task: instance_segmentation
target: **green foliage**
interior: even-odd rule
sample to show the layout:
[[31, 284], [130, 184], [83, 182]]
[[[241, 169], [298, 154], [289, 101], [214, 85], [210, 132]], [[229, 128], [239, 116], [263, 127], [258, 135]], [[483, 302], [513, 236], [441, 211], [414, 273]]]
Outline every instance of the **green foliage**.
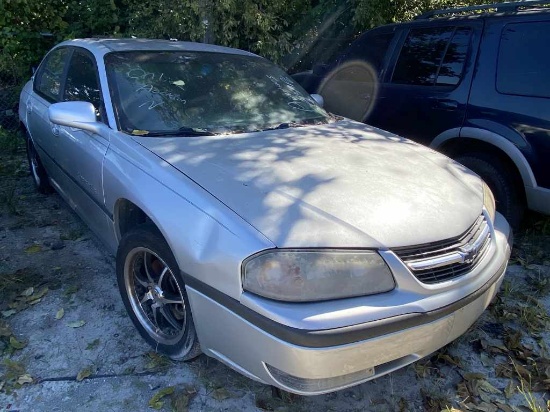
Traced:
[[[335, 19], [350, 16], [345, 24], [352, 27], [355, 33], [377, 25], [412, 19], [415, 15], [430, 9], [461, 5], [474, 4], [475, 0], [355, 0], [185, 0], [175, 2], [171, 0], [152, 0], [145, 2], [141, 0], [3, 0], [0, 5], [0, 79], [6, 84], [6, 78], [15, 74], [17, 83], [28, 77], [30, 67], [37, 65], [47, 50], [61, 40], [79, 37], [104, 36], [130, 36], [156, 38], [176, 38], [180, 40], [202, 41], [249, 50], [279, 62], [295, 46], [304, 51], [316, 37], [323, 34]], [[341, 28], [335, 27], [329, 37], [333, 37]]]
[[303, 13], [310, 9], [310, 2], [306, 0], [280, 0], [276, 1], [268, 0], [221, 0], [214, 3], [216, 7], [211, 7], [212, 30], [217, 43], [233, 47], [249, 50], [277, 61], [290, 50], [292, 43], [290, 28], [303, 18]]
[[405, 21], [413, 19], [416, 16], [430, 10], [490, 3], [492, 1], [474, 0], [357, 0], [357, 6], [355, 12], [354, 21], [357, 26], [362, 29], [366, 29], [385, 24]]
[[63, 19], [67, 6], [63, 0], [51, 0], [47, 1], [37, 0], [7, 0], [1, 2], [0, 11], [0, 48], [2, 52], [0, 66], [5, 65], [7, 59], [11, 60], [11, 64], [17, 67], [28, 67], [37, 64], [44, 51], [51, 46], [51, 40], [60, 40], [61, 36], [51, 39], [43, 37], [40, 33], [48, 32], [61, 34], [68, 25]]

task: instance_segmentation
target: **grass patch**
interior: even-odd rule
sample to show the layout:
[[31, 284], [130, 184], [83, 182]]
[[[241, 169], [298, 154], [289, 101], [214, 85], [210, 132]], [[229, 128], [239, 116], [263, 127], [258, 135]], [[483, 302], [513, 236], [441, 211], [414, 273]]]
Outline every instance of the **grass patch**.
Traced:
[[526, 218], [522, 230], [515, 236], [515, 243], [512, 255], [512, 262], [519, 263], [523, 266], [529, 268], [530, 265], [550, 265], [550, 216], [546, 216], [535, 213], [529, 213]]
[[0, 191], [0, 205], [12, 215], [20, 215], [19, 200], [17, 196], [17, 186], [15, 181], [8, 181]]
[[0, 127], [0, 152], [5, 153], [14, 154], [24, 147], [24, 139], [23, 139], [20, 131], [11, 131]]

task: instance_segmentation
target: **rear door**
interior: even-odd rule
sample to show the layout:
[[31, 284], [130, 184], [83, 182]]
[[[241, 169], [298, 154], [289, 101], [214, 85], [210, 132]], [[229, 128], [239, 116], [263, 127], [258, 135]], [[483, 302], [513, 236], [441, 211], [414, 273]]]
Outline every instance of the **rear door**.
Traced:
[[448, 21], [436, 22], [432, 21], [411, 25], [403, 34], [399, 44], [381, 83], [377, 99], [372, 112], [366, 122], [427, 145], [438, 135], [447, 130], [456, 128], [456, 135], [464, 119], [474, 65], [483, 25], [482, 20], [452, 22]]
[[67, 47], [63, 47], [52, 50], [47, 56], [41, 64], [34, 78], [33, 91], [26, 103], [26, 107], [29, 131], [40, 157], [50, 176], [55, 180], [58, 175], [59, 171], [53, 159], [57, 148], [59, 132], [59, 127], [50, 122], [48, 115], [48, 109], [51, 104], [61, 101], [61, 96], [64, 78], [71, 49]]
[[[550, 60], [550, 20], [547, 15], [523, 15], [520, 19], [512, 17], [488, 19], [483, 47], [472, 89], [465, 127], [488, 130], [505, 138], [517, 146], [530, 164], [538, 186], [550, 189], [550, 80], [549, 76]], [[541, 210], [549, 209], [541, 206]]]

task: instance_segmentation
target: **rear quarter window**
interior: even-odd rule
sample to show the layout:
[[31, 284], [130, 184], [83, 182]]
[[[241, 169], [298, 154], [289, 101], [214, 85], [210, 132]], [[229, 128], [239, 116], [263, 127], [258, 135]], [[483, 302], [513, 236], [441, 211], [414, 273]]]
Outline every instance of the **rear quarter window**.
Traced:
[[58, 48], [49, 53], [41, 66], [35, 78], [34, 87], [35, 92], [36, 92], [50, 102], [57, 102], [61, 100], [61, 93], [62, 77], [64, 73], [65, 66], [70, 50], [69, 48]]
[[504, 94], [550, 98], [550, 79], [548, 75], [550, 64], [550, 22], [527, 22], [509, 24], [504, 27], [501, 37], [497, 67], [496, 86], [498, 92]]

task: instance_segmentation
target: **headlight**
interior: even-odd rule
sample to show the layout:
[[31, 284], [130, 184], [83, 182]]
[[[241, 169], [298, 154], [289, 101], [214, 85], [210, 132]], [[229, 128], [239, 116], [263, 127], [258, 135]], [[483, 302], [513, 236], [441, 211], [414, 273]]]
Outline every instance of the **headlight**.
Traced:
[[243, 289], [264, 297], [277, 300], [297, 302], [318, 301], [367, 295], [391, 291], [395, 286], [394, 280], [389, 268], [378, 253], [371, 251], [319, 250], [297, 250], [272, 250], [260, 253], [247, 259], [243, 265]]
[[487, 210], [492, 222], [494, 222], [496, 209], [495, 199], [493, 193], [485, 182], [483, 182], [483, 186], [484, 206], [486, 210]]

